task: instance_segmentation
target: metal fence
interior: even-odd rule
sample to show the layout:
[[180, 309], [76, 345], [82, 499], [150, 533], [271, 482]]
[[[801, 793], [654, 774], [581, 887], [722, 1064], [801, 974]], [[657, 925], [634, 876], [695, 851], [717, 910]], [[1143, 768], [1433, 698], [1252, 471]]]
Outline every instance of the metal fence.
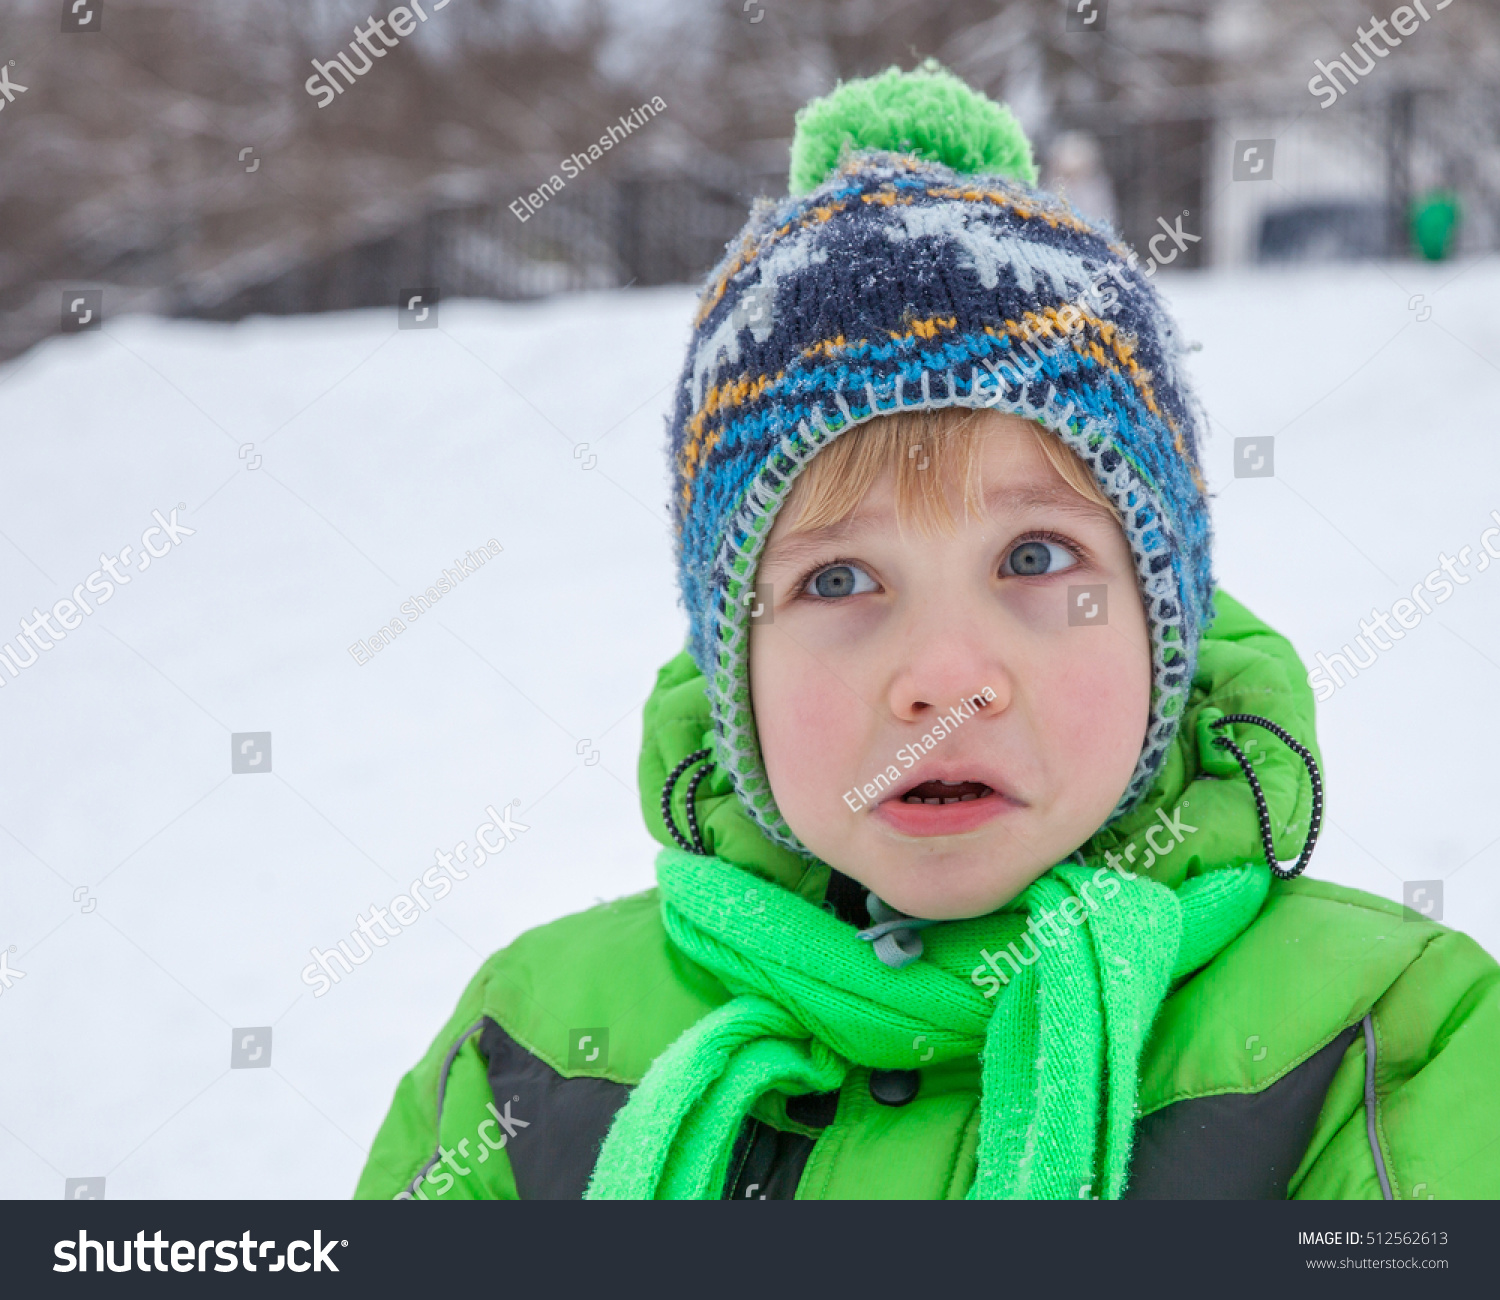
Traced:
[[[1331, 112], [1288, 112], [1286, 105], [1182, 103], [1149, 116], [1079, 111], [1058, 125], [1094, 131], [1101, 143], [1124, 237], [1137, 248], [1180, 213], [1200, 241], [1181, 251], [1176, 267], [1282, 260], [1410, 256], [1410, 213], [1416, 197], [1443, 187], [1457, 194], [1464, 217], [1454, 250], [1472, 256], [1500, 248], [1500, 146], [1492, 119], [1472, 105], [1500, 103], [1500, 95], [1481, 87], [1464, 91], [1403, 89]], [[514, 189], [482, 203], [432, 210], [385, 234], [332, 252], [210, 301], [182, 297], [176, 312], [229, 320], [254, 312], [287, 313], [389, 305], [405, 286], [437, 286], [445, 297], [527, 298], [567, 291], [699, 281], [738, 230], [755, 195], [782, 192], [782, 174], [735, 172], [722, 165], [681, 174], [586, 177], [562, 190], [523, 220], [511, 210]], [[1274, 154], [1247, 184], [1234, 168], [1234, 153], [1246, 140], [1274, 141]]]
[[562, 191], [524, 219], [511, 210], [513, 194], [498, 195], [489, 202], [434, 209], [395, 229], [284, 270], [272, 278], [211, 298], [185, 295], [173, 307], [174, 314], [231, 321], [253, 313], [286, 314], [391, 305], [403, 288], [436, 286], [444, 298], [522, 299], [569, 291], [701, 281], [745, 220], [750, 201], [758, 193], [776, 191], [782, 178], [747, 174], [729, 176], [717, 184], [689, 176], [599, 176]]

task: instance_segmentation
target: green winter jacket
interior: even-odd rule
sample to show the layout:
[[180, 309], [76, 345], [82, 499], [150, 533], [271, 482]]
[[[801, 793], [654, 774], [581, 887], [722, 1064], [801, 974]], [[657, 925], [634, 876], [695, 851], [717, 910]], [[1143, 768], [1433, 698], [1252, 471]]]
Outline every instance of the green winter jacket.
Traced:
[[[1390, 901], [1303, 876], [1274, 883], [1257, 920], [1206, 965], [1178, 981], [1162, 1004], [1140, 1066], [1139, 1118], [1127, 1196], [1151, 1198], [1455, 1198], [1500, 1196], [1500, 969], [1475, 942]], [[657, 1056], [695, 1021], [730, 998], [727, 988], [669, 944], [654, 888], [530, 930], [484, 963], [424, 1059], [401, 1080], [355, 1193], [358, 1198], [581, 1198], [611, 1119]], [[974, 1175], [980, 1063], [974, 1057], [914, 1071], [853, 1070], [837, 1094], [761, 1097], [741, 1135], [724, 1196], [821, 1198], [963, 1198]], [[1208, 723], [1228, 713], [1252, 713], [1277, 724], [1318, 755], [1305, 669], [1287, 642], [1221, 591], [1175, 747], [1147, 801], [1083, 849], [1091, 861], [1109, 851], [1169, 887], [1208, 869], [1264, 857], [1253, 792], [1235, 761], [1213, 745]], [[662, 785], [680, 761], [712, 740], [703, 680], [685, 652], [663, 667], [646, 709], [640, 777], [643, 814], [658, 841], [674, 842], [662, 816]], [[830, 870], [771, 845], [742, 811], [725, 775], [715, 767], [695, 796], [700, 832], [710, 852], [814, 901], [824, 900]], [[1232, 735], [1251, 760], [1268, 807], [1279, 860], [1296, 858], [1309, 832], [1312, 787], [1301, 759], [1262, 729], [1236, 723]], [[671, 807], [678, 826], [686, 826], [684, 780]]]

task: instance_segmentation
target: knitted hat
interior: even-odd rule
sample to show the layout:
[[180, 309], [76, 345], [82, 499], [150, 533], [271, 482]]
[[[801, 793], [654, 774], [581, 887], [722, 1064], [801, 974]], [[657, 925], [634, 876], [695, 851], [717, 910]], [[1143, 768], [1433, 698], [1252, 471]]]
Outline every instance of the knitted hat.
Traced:
[[799, 471], [822, 446], [867, 420], [898, 411], [988, 407], [1034, 421], [1061, 439], [1087, 465], [1116, 510], [1134, 559], [1149, 625], [1153, 671], [1150, 721], [1135, 771], [1110, 822], [1145, 796], [1172, 740], [1190, 688], [1200, 636], [1211, 613], [1210, 524], [1197, 446], [1205, 424], [1180, 368], [1181, 344], [1175, 327], [1131, 249], [1037, 188], [1029, 143], [1010, 113], [930, 62], [911, 74], [896, 70], [842, 86], [798, 113], [788, 198], [757, 201], [747, 225], [710, 276], [700, 302], [670, 426], [679, 581], [691, 624], [690, 648], [712, 698], [716, 753], [747, 810], [772, 841], [807, 855], [775, 804], [759, 750], [749, 689], [749, 636], [758, 556]]

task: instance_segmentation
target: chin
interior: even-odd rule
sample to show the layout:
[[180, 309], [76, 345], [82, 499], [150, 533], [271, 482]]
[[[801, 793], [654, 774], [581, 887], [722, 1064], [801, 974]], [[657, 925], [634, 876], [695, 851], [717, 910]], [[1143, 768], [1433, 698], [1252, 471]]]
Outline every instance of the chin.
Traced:
[[931, 863], [919, 863], [895, 869], [884, 882], [890, 892], [885, 892], [876, 884], [868, 885], [889, 905], [911, 916], [939, 920], [958, 920], [987, 915], [1011, 901], [1041, 872], [1006, 872], [998, 877], [992, 867], [956, 871], [950, 870], [936, 876]]

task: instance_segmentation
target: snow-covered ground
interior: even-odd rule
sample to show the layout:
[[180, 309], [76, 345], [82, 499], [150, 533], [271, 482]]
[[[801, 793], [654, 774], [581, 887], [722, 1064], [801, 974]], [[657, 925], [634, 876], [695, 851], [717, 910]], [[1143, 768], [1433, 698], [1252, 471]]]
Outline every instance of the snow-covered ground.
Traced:
[[[219, 325], [132, 318], [46, 344], [0, 373], [0, 633], [70, 594], [127, 545], [130, 582], [0, 691], [6, 739], [0, 797], [0, 948], [10, 973], [0, 1004], [0, 1197], [59, 1197], [66, 1178], [106, 1176], [108, 1197], [347, 1197], [399, 1076], [423, 1053], [483, 957], [535, 923], [650, 884], [653, 851], [634, 791], [640, 708], [656, 670], [682, 643], [665, 518], [662, 417], [686, 336], [690, 293], [631, 290], [525, 306], [444, 302], [440, 329], [397, 331], [390, 310]], [[1500, 759], [1500, 570], [1477, 572], [1480, 534], [1499, 521], [1500, 268], [1479, 265], [1175, 277], [1168, 289], [1201, 352], [1193, 361], [1217, 428], [1206, 454], [1215, 486], [1221, 582], [1311, 656], [1332, 651], [1466, 545], [1470, 579], [1320, 709], [1329, 817], [1311, 872], [1400, 899], [1404, 881], [1444, 881], [1444, 919], [1500, 951]], [[478, 825], [513, 799], [526, 832], [320, 998], [300, 978], [311, 947], [330, 948]], [[363, 665], [348, 650], [399, 614], [402, 603], [493, 537], [505, 548]], [[1233, 438], [1275, 436], [1274, 478], [1233, 478]], [[230, 1069], [232, 1031], [272, 1026], [269, 1068]], [[231, 775], [231, 734], [272, 733], [271, 769]], [[173, 510], [191, 532], [139, 571], [141, 534]]]

